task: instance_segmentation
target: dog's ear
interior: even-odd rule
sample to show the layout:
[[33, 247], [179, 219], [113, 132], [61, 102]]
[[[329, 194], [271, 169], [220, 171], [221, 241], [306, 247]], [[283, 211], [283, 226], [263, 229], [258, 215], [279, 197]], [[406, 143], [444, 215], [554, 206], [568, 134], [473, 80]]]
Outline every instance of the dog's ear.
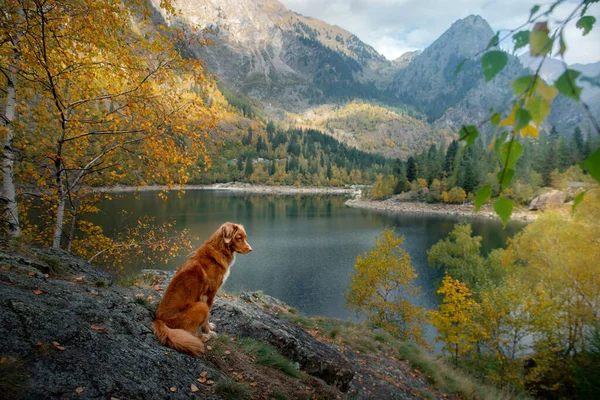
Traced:
[[223, 239], [226, 244], [229, 244], [238, 230], [239, 228], [237, 225], [230, 222], [226, 222], [222, 227], [222, 235]]

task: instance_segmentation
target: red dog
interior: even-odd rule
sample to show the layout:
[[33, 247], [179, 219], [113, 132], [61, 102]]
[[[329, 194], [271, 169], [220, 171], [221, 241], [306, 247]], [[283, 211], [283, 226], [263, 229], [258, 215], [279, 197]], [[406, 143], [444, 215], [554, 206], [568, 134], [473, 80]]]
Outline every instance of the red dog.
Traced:
[[[155, 334], [161, 343], [177, 350], [196, 356], [205, 349], [202, 342], [217, 334], [210, 330], [215, 328], [214, 324], [209, 323], [209, 313], [218, 290], [227, 278], [229, 274], [229, 269], [235, 260], [235, 253], [247, 254], [252, 251], [252, 247], [246, 242], [246, 233], [242, 225], [226, 222], [198, 250], [177, 272], [169, 285], [159, 306], [153, 324]], [[199, 327], [206, 335], [196, 336]]]

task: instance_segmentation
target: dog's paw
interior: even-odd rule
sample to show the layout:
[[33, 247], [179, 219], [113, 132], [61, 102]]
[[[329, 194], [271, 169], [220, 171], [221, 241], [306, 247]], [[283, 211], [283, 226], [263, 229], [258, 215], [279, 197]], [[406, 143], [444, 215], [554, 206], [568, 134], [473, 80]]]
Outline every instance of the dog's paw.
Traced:
[[209, 322], [210, 329], [212, 330], [216, 330], [216, 326], [217, 328], [216, 324], [215, 324], [211, 322]]
[[207, 342], [209, 340], [217, 337], [218, 336], [216, 332], [212, 331], [207, 332], [209, 333], [199, 335], [199, 337], [203, 342]]

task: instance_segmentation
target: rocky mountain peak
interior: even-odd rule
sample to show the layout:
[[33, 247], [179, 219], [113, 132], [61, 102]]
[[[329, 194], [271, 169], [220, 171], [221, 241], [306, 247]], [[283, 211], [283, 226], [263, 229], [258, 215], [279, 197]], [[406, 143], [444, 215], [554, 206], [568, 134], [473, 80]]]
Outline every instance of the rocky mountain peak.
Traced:
[[412, 60], [416, 57], [421, 54], [421, 50], [416, 50], [414, 51], [409, 51], [404, 53], [400, 56], [393, 60], [394, 65], [398, 67], [403, 68], [409, 65]]
[[456, 56], [469, 57], [473, 56], [485, 48], [494, 34], [494, 32], [488, 22], [480, 16], [476, 15], [472, 15], [458, 20], [424, 51], [424, 53], [437, 53], [441, 52], [450, 54], [451, 53]]

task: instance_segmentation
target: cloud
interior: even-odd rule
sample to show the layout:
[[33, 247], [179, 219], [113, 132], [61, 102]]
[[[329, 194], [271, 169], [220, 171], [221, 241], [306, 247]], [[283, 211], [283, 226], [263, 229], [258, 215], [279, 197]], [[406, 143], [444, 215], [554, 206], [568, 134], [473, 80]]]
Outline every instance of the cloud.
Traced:
[[[514, 29], [526, 21], [533, 6], [541, 2], [537, 0], [456, 0], [444, 2], [437, 0], [330, 0], [326, 2], [322, 0], [279, 0], [289, 9], [304, 15], [320, 19], [328, 23], [337, 25], [353, 33], [389, 59], [394, 59], [404, 52], [427, 47], [457, 20], [472, 14], [480, 15], [489, 22], [493, 30]], [[582, 37], [581, 30], [576, 29], [574, 25], [567, 28], [566, 37], [568, 48], [566, 58], [568, 63], [586, 63], [600, 61], [600, 5], [596, 4], [589, 9], [599, 21], [589, 35]], [[577, 2], [569, 0], [555, 11], [556, 17], [565, 17]]]

